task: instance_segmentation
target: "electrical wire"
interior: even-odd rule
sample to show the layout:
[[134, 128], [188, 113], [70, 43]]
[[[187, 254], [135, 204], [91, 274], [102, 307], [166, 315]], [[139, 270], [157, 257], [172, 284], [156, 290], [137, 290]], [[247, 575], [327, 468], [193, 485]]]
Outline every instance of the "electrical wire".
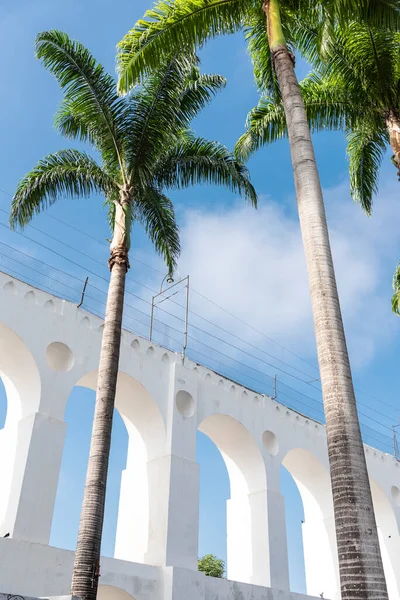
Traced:
[[[247, 355], [251, 358], [280, 371], [287, 376], [296, 379], [300, 382], [313, 388], [320, 392], [320, 390], [311, 384], [316, 380], [308, 382], [258, 357], [251, 354], [242, 348], [235, 346], [229, 342], [210, 333], [191, 323], [191, 327], [215, 339], [221, 343], [225, 344]], [[297, 358], [315, 369], [316, 367], [295, 353], [285, 347], [239, 318], [228, 311], [202, 294], [191, 288], [191, 290], [201, 297], [240, 322], [273, 343], [277, 345]], [[312, 377], [311, 375], [276, 357], [242, 339], [202, 316], [190, 310], [192, 315], [203, 320], [213, 326], [228, 334], [242, 342], [245, 341], [246, 344], [260, 352], [286, 365], [291, 369], [295, 370], [308, 377]], [[17, 234], [27, 239], [67, 261], [79, 268], [108, 283], [107, 279], [94, 272], [89, 270], [49, 247], [26, 235], [15, 232]], [[102, 245], [106, 247], [106, 244], [101, 242], [96, 238], [61, 220], [46, 213], [47, 216], [67, 226], [81, 234], [85, 235]], [[79, 252], [77, 249], [56, 238], [34, 226], [30, 225], [31, 228], [62, 244], [66, 247], [75, 252]], [[360, 414], [366, 418], [391, 431], [391, 428], [371, 417], [360, 412]], [[390, 418], [387, 416], [366, 404], [359, 401], [360, 404], [364, 404], [368, 409], [386, 418]], [[143, 287], [148, 290], [154, 292], [156, 291], [142, 283], [135, 280], [130, 280], [138, 285]], [[128, 291], [127, 293], [134, 297], [141, 302], [150, 303], [139, 296]], [[299, 393], [315, 402], [320, 403], [313, 398], [288, 386], [286, 386], [298, 393]], [[138, 260], [138, 262], [144, 266], [160, 273], [160, 271]], [[166, 311], [162, 311], [179, 321], [184, 320]], [[105, 266], [100, 261], [88, 256], [89, 260], [93, 261], [102, 266]], [[380, 402], [370, 394], [357, 390], [374, 400]], [[254, 369], [244, 363], [239, 363], [247, 368]], [[390, 404], [382, 402], [394, 410], [396, 409]], [[10, 195], [1, 188], [0, 191], [8, 195]], [[183, 308], [183, 306], [171, 300], [175, 304]], [[194, 340], [199, 343], [205, 344], [199, 340]], [[232, 361], [232, 357], [225, 355], [228, 358]], [[4, 224], [0, 222], [3, 227], [8, 227]], [[7, 211], [0, 209], [3, 212], [7, 214]], [[137, 308], [131, 306], [132, 309], [137, 310]], [[209, 346], [207, 347], [217, 351]], [[105, 293], [102, 289], [101, 293]], [[80, 279], [75, 277], [78, 281]], [[164, 310], [160, 308], [159, 310]], [[264, 374], [259, 371], [259, 373]]]

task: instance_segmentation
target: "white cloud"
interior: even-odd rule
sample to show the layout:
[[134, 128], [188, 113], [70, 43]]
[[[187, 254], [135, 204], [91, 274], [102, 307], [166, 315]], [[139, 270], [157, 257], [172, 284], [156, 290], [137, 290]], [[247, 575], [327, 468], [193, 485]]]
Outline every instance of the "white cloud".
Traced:
[[[238, 203], [230, 208], [186, 212], [182, 231], [182, 257], [180, 263], [180, 273], [190, 273], [193, 287], [209, 298], [254, 327], [305, 357], [314, 357], [314, 346], [312, 320], [304, 258], [297, 219], [285, 213], [281, 206], [269, 199], [264, 198], [258, 211]], [[325, 193], [334, 259], [346, 330], [353, 367], [365, 366], [379, 349], [391, 341], [396, 322], [390, 311], [391, 276], [398, 258], [400, 240], [398, 190], [395, 184], [383, 187], [376, 204], [373, 218], [368, 219], [349, 198], [347, 185], [343, 184]], [[225, 313], [194, 295], [192, 299], [192, 308], [240, 337], [260, 345], [260, 337]], [[275, 348], [275, 353], [282, 357], [282, 353]]]

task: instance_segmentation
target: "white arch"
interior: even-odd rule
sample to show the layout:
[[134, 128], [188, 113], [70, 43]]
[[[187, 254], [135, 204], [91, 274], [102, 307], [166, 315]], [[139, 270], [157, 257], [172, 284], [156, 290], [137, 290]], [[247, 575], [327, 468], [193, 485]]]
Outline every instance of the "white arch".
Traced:
[[197, 428], [209, 437], [219, 449], [227, 467], [230, 483], [231, 496], [227, 503], [227, 574], [229, 579], [250, 583], [264, 584], [268, 575], [268, 556], [266, 494], [266, 474], [264, 461], [260, 450], [254, 438], [244, 426], [230, 416], [222, 414], [214, 414], [204, 419]]
[[118, 587], [107, 585], [99, 585], [97, 595], [97, 600], [135, 600], [134, 597], [124, 590]]
[[37, 408], [39, 403], [41, 386], [38, 368], [32, 354], [26, 345], [16, 333], [2, 323], [0, 323], [0, 373], [6, 390], [7, 398], [7, 414], [5, 427], [34, 412]]
[[[162, 452], [165, 435], [165, 427], [163, 419], [159, 409], [156, 403], [143, 384], [131, 376], [120, 370], [118, 375], [115, 404], [116, 409], [120, 414], [128, 430], [129, 435], [135, 436], [135, 431], [142, 441], [136, 440], [134, 445], [139, 444], [143, 446], [137, 450], [142, 454], [144, 452], [147, 460], [157, 457]], [[97, 384], [97, 370], [86, 374], [78, 381], [76, 385], [96, 390]], [[135, 453], [135, 448], [129, 447], [129, 453]], [[128, 463], [130, 458], [128, 455]]]
[[16, 460], [16, 454], [18, 439], [18, 423], [22, 418], [35, 412], [39, 406], [41, 385], [39, 372], [35, 361], [28, 347], [16, 333], [0, 322], [0, 375], [6, 392], [7, 404], [6, 418], [4, 428], [0, 430], [0, 535], [4, 535], [10, 531], [3, 531], [4, 527], [10, 529], [8, 507], [17, 500], [12, 501], [10, 496]]
[[389, 600], [397, 600], [400, 596], [400, 546], [399, 529], [395, 513], [389, 499], [380, 485], [375, 480], [371, 479], [370, 482], [375, 514], [378, 530], [382, 558], [388, 590]]
[[[154, 400], [142, 384], [138, 381], [120, 370], [118, 376], [115, 405], [126, 426], [129, 438], [126, 469], [122, 472], [115, 551], [115, 557], [138, 562], [146, 562], [146, 555], [149, 549], [151, 529], [151, 519], [152, 507], [157, 504], [157, 488], [150, 483], [148, 475], [148, 463], [162, 454], [165, 441], [165, 425], [159, 409]], [[95, 390], [97, 383], [97, 370], [86, 374], [78, 381], [77, 385]]]
[[302, 499], [304, 512], [303, 535], [304, 559], [307, 591], [309, 595], [318, 596], [323, 592], [325, 597], [334, 599], [338, 597], [339, 591], [333, 509], [329, 473], [320, 461], [310, 451], [300, 448], [296, 448], [289, 451], [283, 459], [282, 463], [292, 476], [297, 485]]

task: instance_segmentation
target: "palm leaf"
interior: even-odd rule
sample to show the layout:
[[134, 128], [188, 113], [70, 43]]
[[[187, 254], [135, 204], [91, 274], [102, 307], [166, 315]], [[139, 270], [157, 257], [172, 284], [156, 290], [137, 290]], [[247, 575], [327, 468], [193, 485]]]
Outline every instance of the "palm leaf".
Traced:
[[389, 140], [387, 132], [383, 127], [381, 130], [371, 127], [366, 124], [363, 129], [349, 131], [346, 136], [348, 141], [347, 151], [349, 159], [350, 183], [352, 197], [357, 202], [359, 202], [367, 214], [371, 214], [373, 196], [378, 192], [378, 178], [379, 168], [381, 163]]
[[164, 258], [171, 274], [176, 267], [177, 259], [180, 253], [179, 230], [176, 222], [174, 209], [171, 200], [158, 189], [150, 186], [135, 196], [132, 217], [134, 221], [138, 221], [144, 228], [148, 236], [154, 245], [156, 251]]
[[147, 11], [144, 16], [126, 35], [118, 45], [119, 52], [117, 58], [119, 77], [118, 90], [122, 93], [126, 93], [141, 80], [147, 74], [158, 67], [168, 56], [181, 55], [197, 46], [202, 46], [208, 38], [212, 38], [224, 33], [232, 33], [241, 28], [247, 11], [249, 3], [242, 0], [160, 0], [155, 7]]
[[121, 143], [119, 128], [119, 123], [123, 121], [126, 106], [117, 95], [113, 78], [105, 72], [103, 68], [83, 45], [76, 41], [71, 40], [66, 34], [60, 31], [54, 30], [38, 34], [36, 41], [36, 53], [38, 58], [42, 60], [44, 66], [53, 73], [64, 91], [65, 103], [63, 109], [68, 108], [73, 116], [77, 137], [84, 137], [88, 131], [102, 154], [105, 162], [117, 160], [122, 170]]
[[193, 65], [190, 73], [185, 84], [184, 89], [181, 95], [179, 109], [185, 116], [188, 125], [211, 100], [214, 96], [226, 86], [226, 79], [220, 75], [216, 74], [201, 74], [197, 65]]
[[56, 129], [62, 136], [84, 142], [89, 142], [91, 145], [96, 146], [96, 137], [93, 136], [92, 129], [89, 124], [83, 121], [80, 116], [75, 114], [73, 102], [64, 100], [57, 111], [54, 120], [54, 125]]
[[262, 147], [279, 139], [287, 136], [286, 120], [282, 103], [275, 101], [271, 97], [267, 96], [260, 99], [259, 104], [249, 112], [246, 122], [246, 132], [240, 137], [235, 146], [235, 155], [242, 160], [246, 161], [254, 152]]
[[157, 185], [168, 188], [182, 189], [191, 185], [204, 184], [222, 185], [234, 192], [241, 195], [254, 206], [257, 206], [257, 195], [250, 181], [248, 170], [241, 161], [237, 159], [225, 146], [217, 142], [207, 140], [187, 134], [169, 151], [158, 166], [156, 181]]
[[[362, 93], [352, 95], [338, 77], [328, 77], [322, 78], [316, 73], [311, 73], [300, 85], [302, 96], [306, 111], [309, 124], [312, 132], [342, 129], [373, 117], [366, 109]], [[258, 105], [249, 112], [246, 123], [246, 131], [238, 140], [235, 147], [235, 154], [242, 160], [246, 160], [258, 149], [287, 136], [286, 120], [281, 99], [266, 96], [261, 98]]]
[[192, 67], [190, 59], [183, 57], [179, 59], [174, 59], [164, 64], [145, 81], [142, 86], [134, 91], [130, 99], [130, 119], [127, 124], [125, 151], [129, 164], [129, 172], [132, 177], [142, 178], [143, 186], [151, 176], [154, 166], [160, 155], [187, 125], [187, 120], [180, 110], [180, 101], [189, 74]]
[[245, 36], [248, 46], [248, 51], [252, 60], [254, 75], [257, 86], [260, 91], [275, 95], [279, 97], [278, 85], [273, 67], [266, 28], [266, 23], [265, 14], [260, 3], [260, 6], [249, 14], [245, 22], [244, 31]]
[[198, 68], [198, 59], [192, 52], [185, 57], [175, 58], [165, 64], [150, 76], [146, 80], [142, 86], [134, 91], [130, 99], [131, 120], [127, 124], [125, 151], [129, 159], [129, 172], [142, 180], [143, 186], [147, 180], [151, 178], [151, 174], [160, 156], [166, 153], [183, 131], [187, 129], [190, 123], [203, 107], [209, 102], [214, 94], [225, 85], [225, 79], [218, 75], [200, 75]]
[[17, 225], [23, 227], [29, 223], [33, 216], [50, 206], [60, 197], [65, 196], [73, 198], [87, 197], [94, 192], [99, 192], [107, 196], [115, 190], [116, 186], [112, 180], [98, 165], [94, 159], [81, 151], [72, 150], [63, 150], [47, 156], [40, 161], [35, 168], [24, 177], [19, 183], [11, 205], [10, 224], [13, 228]]
[[329, 3], [324, 0], [322, 5], [328, 5], [325, 12], [332, 14], [336, 21], [343, 25], [356, 20], [365, 24], [380, 27], [394, 31], [399, 30], [400, 26], [400, 4], [399, 0], [330, 0]]

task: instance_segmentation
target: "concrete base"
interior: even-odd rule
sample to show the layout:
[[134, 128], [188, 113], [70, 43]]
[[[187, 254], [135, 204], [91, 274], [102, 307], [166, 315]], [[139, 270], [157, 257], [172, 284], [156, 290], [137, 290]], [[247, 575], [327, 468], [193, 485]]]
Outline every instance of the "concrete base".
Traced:
[[[158, 600], [230, 600], [234, 598], [242, 600], [313, 600], [310, 596], [222, 579], [207, 577], [201, 572], [175, 567], [158, 567], [103, 557], [101, 561], [101, 575], [98, 600]], [[28, 600], [42, 598], [49, 600], [72, 600], [72, 595], [66, 595], [70, 587], [74, 552], [34, 543], [8, 539], [0, 539], [0, 590], [6, 590], [10, 593], [0, 593], [0, 600]]]

